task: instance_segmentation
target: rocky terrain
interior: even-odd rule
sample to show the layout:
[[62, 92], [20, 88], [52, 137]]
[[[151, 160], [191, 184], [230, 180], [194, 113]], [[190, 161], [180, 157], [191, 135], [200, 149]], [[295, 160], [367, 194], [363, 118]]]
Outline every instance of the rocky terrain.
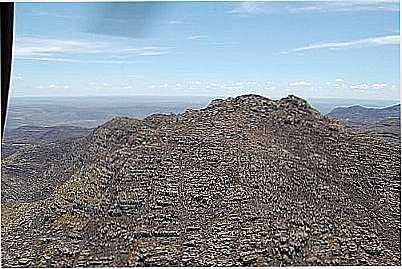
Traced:
[[205, 109], [187, 111], [177, 115], [154, 115], [141, 120], [126, 118], [116, 118], [95, 129], [87, 136], [40, 146], [35, 150], [16, 152], [2, 160], [2, 240], [2, 266], [36, 267], [107, 266], [279, 266], [306, 265], [400, 265], [401, 254], [400, 163], [400, 148], [394, 144], [377, 137], [354, 132], [336, 120], [323, 116], [302, 99], [292, 96], [276, 101], [255, 95], [245, 95], [239, 97], [213, 101]]
[[35, 145], [42, 144], [48, 144], [53, 143], [60, 140], [65, 140], [70, 138], [83, 137], [90, 133], [91, 129], [81, 127], [71, 126], [52, 126], [48, 127], [34, 126], [23, 126], [11, 129], [7, 128], [5, 130], [5, 136], [2, 142], [2, 150], [1, 152], [3, 157], [9, 156], [14, 153], [23, 148], [29, 148]]
[[401, 142], [400, 108], [400, 107], [400, 104], [379, 109], [377, 108], [367, 108], [359, 106], [343, 107], [336, 108], [326, 115], [329, 117], [338, 119], [343, 122], [346, 126], [359, 133], [380, 137], [388, 141], [397, 143]]
[[382, 138], [391, 142], [400, 143], [401, 141], [401, 127], [399, 118], [390, 118], [382, 120], [377, 122], [361, 123], [356, 123], [350, 127], [357, 132], [373, 136], [377, 136]]

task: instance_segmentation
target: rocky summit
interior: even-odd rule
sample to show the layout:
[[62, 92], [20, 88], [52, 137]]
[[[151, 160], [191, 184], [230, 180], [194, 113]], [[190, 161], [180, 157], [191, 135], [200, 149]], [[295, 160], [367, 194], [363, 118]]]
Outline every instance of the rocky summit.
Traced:
[[281, 266], [304, 265], [401, 265], [400, 148], [380, 138], [351, 131], [338, 121], [323, 116], [305, 101], [295, 96], [289, 96], [280, 100], [272, 100], [256, 95], [245, 95], [224, 100], [214, 100], [204, 109], [187, 111], [177, 115], [153, 115], [144, 119], [116, 118], [97, 128], [84, 138], [74, 138], [15, 153], [2, 159], [2, 211], [2, 266], [50, 267], [101, 266]]

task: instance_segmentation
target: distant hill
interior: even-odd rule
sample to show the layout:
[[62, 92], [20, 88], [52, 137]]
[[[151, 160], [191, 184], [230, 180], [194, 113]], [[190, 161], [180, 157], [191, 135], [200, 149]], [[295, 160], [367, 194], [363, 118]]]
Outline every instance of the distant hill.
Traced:
[[376, 137], [357, 134], [335, 120], [322, 115], [304, 100], [294, 96], [273, 100], [255, 95], [245, 95], [234, 98], [215, 100], [201, 110], [189, 110], [177, 115], [153, 115], [141, 120], [123, 117], [113, 119], [93, 130], [85, 137], [36, 146], [31, 150], [20, 151], [2, 160], [2, 235], [2, 267], [42, 267], [193, 266], [270, 266], [321, 265], [400, 265], [400, 222], [401, 218], [400, 199], [400, 147]]
[[400, 119], [400, 104], [383, 108], [368, 108], [360, 106], [342, 107], [336, 108], [326, 115], [329, 117], [335, 118], [343, 122], [348, 127], [359, 133], [381, 137], [386, 140], [400, 143], [401, 138]]
[[347, 124], [359, 123], [364, 122], [375, 122], [383, 120], [390, 118], [400, 118], [400, 104], [392, 106], [383, 108], [368, 108], [360, 106], [343, 107], [339, 107], [334, 109], [326, 115], [329, 117], [335, 118], [340, 120]]
[[49, 127], [33, 126], [22, 126], [17, 128], [6, 128], [4, 138], [2, 142], [2, 156], [4, 157], [14, 153], [16, 150], [32, 145], [52, 143], [54, 142], [71, 138], [83, 137], [89, 134], [92, 129], [74, 126], [53, 126]]
[[22, 126], [17, 128], [5, 130], [5, 141], [15, 143], [29, 143], [42, 141], [47, 143], [74, 137], [82, 137], [88, 135], [91, 130], [92, 129], [74, 126], [53, 126], [49, 127], [33, 126]]

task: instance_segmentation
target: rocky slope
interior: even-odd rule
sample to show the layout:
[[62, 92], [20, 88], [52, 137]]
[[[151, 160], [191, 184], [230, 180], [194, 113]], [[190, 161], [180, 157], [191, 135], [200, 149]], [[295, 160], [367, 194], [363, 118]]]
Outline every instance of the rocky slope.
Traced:
[[[265, 265], [400, 265], [400, 148], [378, 138], [353, 133], [337, 121], [322, 116], [303, 100], [293, 96], [276, 101], [252, 94], [224, 100], [215, 100], [205, 109], [188, 111], [178, 115], [154, 115], [143, 120], [117, 118], [97, 128], [88, 137], [74, 140], [75, 147], [64, 151], [65, 155], [57, 157], [68, 173], [45, 177], [46, 168], [36, 175], [37, 180], [46, 182], [54, 180], [53, 190], [28, 203], [13, 199], [2, 210], [2, 266], [141, 266], [164, 265], [174, 266]], [[25, 159], [28, 153], [3, 160], [2, 168], [6, 170]], [[11, 175], [7, 178], [12, 182], [15, 176]], [[67, 155], [70, 163], [63, 162]], [[2, 196], [8, 191], [2, 188]], [[78, 148], [82, 153], [74, 154]]]
[[401, 127], [399, 118], [388, 118], [388, 119], [377, 121], [379, 122], [365, 123], [355, 124], [350, 127], [357, 132], [369, 135], [374, 136], [380, 137], [388, 141], [397, 143], [401, 143]]

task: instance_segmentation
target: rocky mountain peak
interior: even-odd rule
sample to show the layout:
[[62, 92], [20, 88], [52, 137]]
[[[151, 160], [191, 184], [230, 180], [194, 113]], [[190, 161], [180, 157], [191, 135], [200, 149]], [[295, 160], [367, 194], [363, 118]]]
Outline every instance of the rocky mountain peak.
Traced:
[[[153, 115], [143, 120], [116, 118], [99, 127], [85, 139], [76, 140], [70, 145], [61, 142], [52, 146], [15, 154], [2, 165], [2, 178], [9, 179], [2, 189], [2, 197], [18, 197], [28, 189], [35, 189], [35, 203], [9, 204], [6, 208], [2, 207], [2, 235], [2, 264], [6, 266], [88, 267], [107, 266], [274, 266], [313, 265], [400, 265], [400, 148], [380, 140], [348, 132], [317, 112], [305, 100], [291, 95], [277, 101], [257, 95], [245, 95], [234, 98], [214, 100], [205, 109], [189, 111], [178, 115]], [[30, 182], [18, 187], [18, 182]]]
[[323, 118], [319, 112], [310, 106], [310, 104], [305, 100], [299, 97], [292, 95], [286, 97], [279, 100], [274, 100], [255, 94], [250, 94], [246, 95], [242, 95], [234, 98], [220, 99], [213, 100], [204, 110], [209, 111], [214, 114], [216, 113], [223, 114], [237, 112], [247, 116], [252, 121], [261, 118], [275, 122], [280, 123], [282, 122], [295, 124], [296, 123], [304, 123], [317, 121]]
[[311, 107], [309, 103], [305, 100], [299, 97], [292, 95], [286, 97], [279, 100], [273, 100], [263, 96], [254, 94], [248, 94], [246, 95], [242, 95], [234, 98], [230, 97], [226, 99], [216, 99], [210, 102], [207, 108], [212, 109], [228, 107], [241, 107], [242, 109], [251, 108], [258, 108], [283, 109], [287, 110], [292, 109], [302, 109], [305, 111], [309, 110], [310, 112], [319, 113], [315, 109]]

